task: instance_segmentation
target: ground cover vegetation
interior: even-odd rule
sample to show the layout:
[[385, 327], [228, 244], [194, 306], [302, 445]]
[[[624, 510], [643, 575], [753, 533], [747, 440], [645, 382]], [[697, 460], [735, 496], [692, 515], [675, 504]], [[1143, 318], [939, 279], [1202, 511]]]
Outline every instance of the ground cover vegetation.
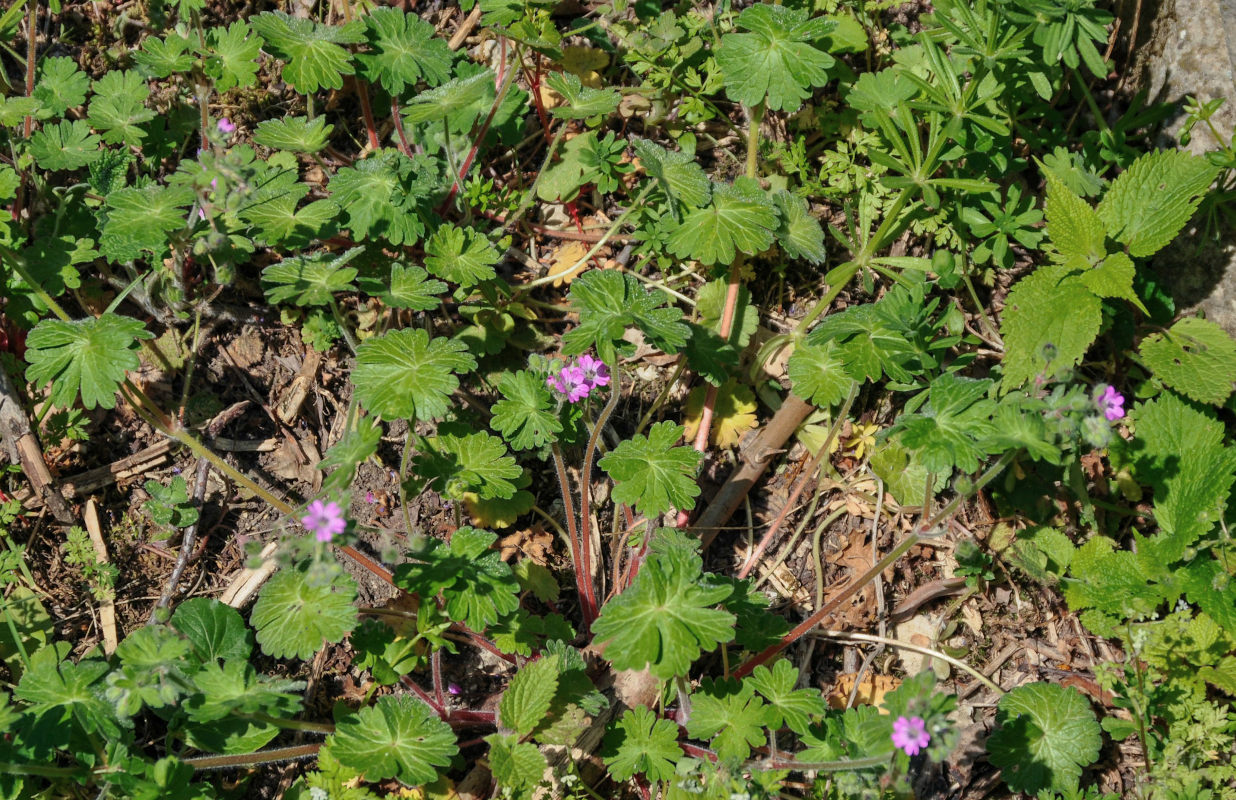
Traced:
[[[745, 797], [1236, 798], [1236, 548], [1229, 533], [1236, 344], [1218, 325], [1178, 308], [1152, 256], [1230, 231], [1236, 148], [1210, 121], [1215, 102], [1153, 107], [1124, 92], [1114, 14], [1096, 0], [814, 0], [776, 4], [562, 4], [529, 0], [416, 3], [24, 0], [0, 15], [2, 75], [0, 420], [8, 462], [0, 486], [0, 796], [8, 798]], [[1173, 112], [1211, 130], [1222, 147], [1201, 157], [1152, 147], [1152, 128]]]

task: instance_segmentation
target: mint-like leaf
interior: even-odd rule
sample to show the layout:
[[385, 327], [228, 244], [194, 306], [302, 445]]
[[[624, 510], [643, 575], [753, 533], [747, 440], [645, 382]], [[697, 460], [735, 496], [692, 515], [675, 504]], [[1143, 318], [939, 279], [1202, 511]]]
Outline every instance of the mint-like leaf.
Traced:
[[531, 791], [542, 782], [548, 766], [547, 758], [534, 743], [521, 742], [514, 735], [492, 734], [484, 739], [490, 746], [488, 757], [490, 769], [499, 788], [506, 791], [502, 796], [517, 800], [524, 800], [533, 796]]
[[51, 384], [49, 399], [54, 406], [65, 408], [73, 406], [80, 392], [83, 405], [89, 410], [98, 406], [108, 409], [115, 407], [115, 396], [128, 371], [138, 369], [140, 365], [136, 352], [139, 339], [150, 339], [155, 337], [140, 321], [112, 313], [106, 313], [99, 317], [72, 321], [42, 320], [28, 335], [26, 379], [37, 385]]
[[647, 436], [640, 435], [624, 441], [600, 460], [599, 465], [616, 483], [612, 494], [615, 501], [632, 505], [643, 514], [653, 517], [672, 508], [689, 511], [700, 491], [694, 473], [703, 455], [689, 446], [674, 446], [683, 436], [684, 427], [665, 420], [651, 426]]
[[836, 62], [831, 56], [810, 44], [827, 35], [835, 26], [834, 22], [821, 18], [809, 19], [806, 12], [780, 5], [758, 4], [744, 10], [737, 19], [737, 26], [749, 33], [733, 33], [724, 35], [715, 56], [730, 98], [751, 107], [766, 101], [769, 109], [795, 112], [810, 95], [811, 88], [824, 85], [828, 79], [827, 71]]
[[394, 778], [410, 786], [419, 786], [436, 780], [438, 769], [448, 765], [458, 750], [454, 733], [428, 706], [405, 694], [382, 697], [372, 706], [338, 720], [335, 733], [328, 738], [326, 745], [332, 755], [342, 764], [356, 770], [368, 781], [374, 782]]
[[1002, 697], [998, 703], [997, 721], [1000, 726], [988, 739], [987, 748], [992, 763], [1003, 770], [1004, 781], [1013, 791], [1033, 794], [1048, 788], [1061, 794], [1075, 790], [1083, 768], [1097, 761], [1102, 741], [1100, 727], [1086, 699], [1075, 689], [1044, 683], [1035, 683], [1017, 687]]
[[1231, 394], [1236, 377], [1236, 342], [1216, 323], [1200, 318], [1190, 317], [1179, 320], [1166, 334], [1152, 334], [1142, 341], [1139, 352], [1146, 366], [1161, 380], [1170, 387], [1195, 400], [1221, 406]]
[[407, 419], [428, 420], [441, 416], [447, 412], [447, 400], [460, 384], [454, 374], [476, 368], [476, 363], [463, 343], [440, 337], [431, 340], [428, 333], [421, 329], [405, 329], [390, 332], [365, 340], [357, 349], [357, 365], [352, 375], [357, 397], [367, 409], [387, 419]]
[[1220, 169], [1205, 158], [1176, 149], [1144, 154], [1114, 180], [1096, 210], [1111, 236], [1126, 246], [1132, 257], [1144, 257], [1152, 255], [1172, 241], [1192, 216]]
[[679, 548], [650, 556], [629, 588], [606, 604], [592, 629], [597, 644], [607, 643], [605, 655], [616, 669], [647, 669], [661, 680], [685, 674], [702, 652], [734, 638], [735, 615], [713, 607], [728, 597], [732, 590], [726, 586], [710, 586], [702, 583], [702, 559], [696, 554]]
[[546, 716], [558, 687], [559, 656], [550, 655], [526, 665], [516, 673], [502, 697], [498, 709], [499, 719], [502, 725], [522, 737], [532, 732]]
[[1018, 282], [1009, 293], [1001, 322], [1001, 333], [1006, 344], [1003, 383], [1006, 388], [1017, 388], [1047, 368], [1049, 355], [1051, 371], [1071, 367], [1079, 363], [1097, 336], [1102, 321], [1101, 302], [1076, 275], [1069, 275], [1063, 267], [1045, 266]]

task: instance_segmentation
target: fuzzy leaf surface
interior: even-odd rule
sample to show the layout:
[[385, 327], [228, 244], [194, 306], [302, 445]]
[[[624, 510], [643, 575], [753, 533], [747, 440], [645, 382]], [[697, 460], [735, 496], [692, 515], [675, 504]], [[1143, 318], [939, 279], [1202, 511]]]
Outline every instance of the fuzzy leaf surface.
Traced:
[[458, 751], [456, 738], [449, 725], [437, 718], [432, 709], [408, 694], [382, 696], [374, 705], [343, 717], [337, 723], [336, 732], [327, 739], [330, 752], [342, 764], [356, 770], [368, 781], [375, 782], [394, 778], [410, 786], [417, 786], [432, 782], [437, 778], [439, 769], [446, 767]]
[[684, 754], [678, 743], [678, 728], [671, 720], [657, 718], [650, 709], [641, 706], [627, 711], [606, 734], [602, 754], [605, 764], [614, 778], [625, 781], [638, 774], [644, 775], [652, 782], [668, 781], [675, 776], [675, 766]]
[[435, 37], [434, 26], [401, 9], [388, 7], [376, 7], [364, 18], [366, 38], [371, 52], [358, 54], [356, 58], [361, 66], [361, 74], [370, 81], [379, 84], [393, 96], [401, 95], [406, 87], [413, 86], [422, 78], [432, 87], [446, 80], [450, 73], [451, 53], [445, 41]]
[[665, 420], [651, 426], [647, 436], [640, 435], [624, 441], [600, 460], [599, 465], [616, 483], [613, 492], [615, 501], [632, 505], [642, 513], [652, 517], [673, 508], [688, 510], [694, 505], [694, 499], [701, 491], [693, 475], [703, 455], [689, 446], [674, 446], [683, 436], [684, 427]]
[[580, 315], [580, 324], [563, 336], [563, 354], [576, 356], [594, 345], [601, 360], [608, 364], [614, 364], [618, 354], [634, 353], [634, 347], [622, 339], [626, 329], [633, 326], [642, 331], [650, 343], [667, 353], [675, 353], [686, 344], [691, 331], [681, 320], [683, 315], [673, 308], [664, 308], [665, 295], [659, 292], [653, 293], [646, 290], [634, 276], [614, 270], [591, 270], [572, 282], [570, 293], [572, 306]]
[[544, 380], [531, 371], [525, 370], [504, 375], [497, 387], [503, 398], [494, 404], [491, 424], [516, 451], [538, 448], [553, 441], [562, 429], [562, 424], [557, 414], [552, 411], [553, 401]]
[[356, 627], [357, 611], [353, 603], [356, 597], [356, 582], [337, 566], [327, 574], [312, 574], [300, 569], [285, 569], [276, 573], [263, 588], [254, 607], [250, 620], [256, 631], [257, 640], [263, 652], [276, 658], [310, 658], [327, 642], [336, 644]]
[[1186, 151], [1176, 149], [1144, 154], [1115, 179], [1096, 209], [1111, 236], [1126, 246], [1132, 257], [1144, 257], [1152, 255], [1172, 241], [1192, 216], [1220, 169], [1202, 157], [1192, 155]]
[[64, 408], [73, 407], [80, 393], [82, 404], [88, 409], [99, 407], [110, 409], [115, 407], [115, 396], [128, 371], [139, 369], [140, 363], [137, 354], [138, 340], [155, 338], [140, 321], [112, 313], [106, 313], [99, 317], [70, 321], [54, 319], [42, 320], [27, 336], [27, 361], [26, 379], [37, 385], [51, 384], [49, 399], [54, 406]]
[[405, 419], [430, 420], [445, 414], [448, 407], [448, 400], [459, 384], [456, 374], [475, 368], [476, 363], [463, 343], [441, 337], [431, 339], [423, 329], [400, 329], [368, 339], [357, 348], [357, 365], [352, 374], [358, 398], [366, 408], [386, 419]]
[[810, 19], [806, 12], [778, 5], [758, 4], [745, 9], [737, 18], [737, 26], [748, 32], [725, 34], [715, 55], [730, 98], [752, 108], [766, 100], [768, 109], [795, 112], [809, 96], [812, 88], [824, 85], [828, 79], [827, 70], [835, 64], [833, 57], [811, 44], [828, 34], [836, 24], [823, 18]]
[[1097, 760], [1102, 742], [1100, 727], [1086, 699], [1076, 689], [1043, 683], [1034, 683], [1015, 688], [1000, 699], [997, 716], [1000, 727], [988, 738], [987, 749], [992, 763], [1003, 769], [1005, 781], [1013, 791], [1033, 794], [1045, 789], [1066, 793], [1075, 790], [1082, 770]]
[[667, 249], [676, 256], [694, 259], [708, 265], [731, 263], [739, 251], [752, 256], [769, 248], [780, 223], [776, 208], [765, 193], [742, 179], [734, 185], [713, 183], [711, 204], [705, 207], [692, 210], [671, 232], [666, 243]]
[[1142, 341], [1139, 351], [1144, 362], [1156, 376], [1171, 388], [1197, 401], [1221, 406], [1231, 394], [1236, 377], [1236, 342], [1218, 325], [1211, 321], [1195, 317], [1180, 319], [1166, 334], [1154, 333]]
[[724, 761], [740, 761], [750, 756], [751, 748], [765, 741], [765, 730], [775, 716], [759, 697], [755, 697], [755, 689], [751, 683], [732, 680], [713, 680], [706, 678], [701, 683], [700, 690], [692, 694], [692, 712], [686, 726], [689, 736], [700, 739], [709, 739], [718, 756]]
[[351, 55], [342, 45], [364, 42], [364, 23], [356, 21], [340, 26], [333, 26], [291, 16], [281, 11], [259, 13], [248, 21], [253, 29], [265, 39], [265, 49], [285, 62], [283, 77], [300, 94], [314, 93], [323, 88], [340, 89], [343, 85], [343, 76], [355, 74]]

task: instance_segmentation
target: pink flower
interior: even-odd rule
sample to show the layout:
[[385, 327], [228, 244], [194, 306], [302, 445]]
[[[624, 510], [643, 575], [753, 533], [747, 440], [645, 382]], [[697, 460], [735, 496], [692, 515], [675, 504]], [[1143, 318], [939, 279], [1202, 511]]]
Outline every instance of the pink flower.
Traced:
[[559, 370], [557, 374], [549, 376], [546, 382], [549, 387], [560, 394], [565, 395], [568, 402], [575, 403], [587, 396], [591, 387], [586, 381], [584, 371], [577, 366], [566, 366]]
[[607, 364], [586, 354], [577, 359], [576, 365], [583, 371], [585, 380], [589, 385], [589, 389], [609, 385], [610, 377]]
[[236, 130], [236, 125], [230, 121], [226, 116], [217, 121], [217, 128], [220, 133], [227, 134], [233, 134]]
[[902, 750], [909, 756], [915, 756], [927, 746], [930, 740], [930, 736], [925, 729], [925, 721], [920, 717], [910, 717], [900, 716], [893, 724], [892, 742], [894, 746]]
[[1097, 402], [1099, 407], [1103, 412], [1108, 421], [1113, 421], [1121, 419], [1125, 416], [1125, 412], [1124, 405], [1125, 399], [1123, 395], [1117, 391], [1112, 386], [1108, 385], [1098, 397]]
[[301, 518], [302, 524], [308, 529], [314, 532], [318, 541], [329, 542], [334, 536], [343, 532], [346, 527], [346, 521], [343, 517], [343, 512], [339, 505], [334, 502], [324, 503], [320, 500], [315, 500], [309, 505], [307, 514]]
[[459, 696], [462, 692], [462, 688], [457, 684], [452, 682], [447, 684], [447, 692], [453, 696]]

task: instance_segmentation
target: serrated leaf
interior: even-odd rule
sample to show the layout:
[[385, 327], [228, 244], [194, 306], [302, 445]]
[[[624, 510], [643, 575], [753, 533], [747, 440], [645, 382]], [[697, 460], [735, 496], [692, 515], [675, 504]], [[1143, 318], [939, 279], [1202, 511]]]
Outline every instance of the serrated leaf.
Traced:
[[199, 510], [190, 503], [187, 484], [183, 476], [175, 476], [167, 486], [153, 480], [146, 480], [143, 486], [151, 498], [143, 504], [156, 525], [164, 526], [187, 527], [199, 519]]
[[819, 689], [795, 689], [800, 672], [786, 660], [777, 660], [771, 670], [764, 666], [757, 667], [746, 681], [768, 702], [767, 722], [771, 729], [777, 730], [784, 724], [800, 734], [807, 732], [812, 717], [823, 715], [827, 707]]
[[1150, 538], [1148, 546], [1156, 550], [1158, 563], [1166, 564], [1180, 559], [1185, 548], [1212, 529], [1222, 519], [1227, 497], [1236, 477], [1236, 449], [1224, 445], [1224, 425], [1212, 416], [1202, 412], [1168, 391], [1138, 407], [1131, 413], [1139, 446], [1136, 470], [1137, 479], [1151, 484], [1154, 494], [1155, 518], [1162, 530], [1161, 534]]
[[92, 133], [89, 125], [81, 120], [68, 121], [64, 119], [54, 126], [49, 125], [34, 133], [30, 142], [30, 152], [40, 168], [47, 170], [68, 170], [77, 169], [90, 164], [99, 159], [102, 154], [99, 148], [101, 139]]
[[827, 71], [836, 61], [829, 55], [810, 44], [825, 36], [835, 27], [835, 23], [821, 18], [809, 19], [806, 12], [778, 5], [758, 4], [744, 10], [737, 19], [737, 26], [749, 33], [733, 33], [724, 35], [715, 56], [730, 98], [751, 108], [766, 101], [768, 109], [795, 112], [809, 96], [812, 88], [824, 85], [828, 80]]
[[465, 493], [476, 493], [483, 499], [512, 497], [517, 489], [512, 481], [522, 475], [522, 469], [508, 453], [502, 439], [487, 433], [480, 432], [466, 435], [442, 434], [429, 442], [428, 449], [416, 456], [415, 471], [435, 491], [452, 500], [462, 500]]
[[690, 153], [669, 151], [648, 140], [635, 138], [631, 142], [632, 147], [648, 175], [660, 182], [663, 189], [672, 202], [692, 208], [703, 207], [711, 196], [711, 185], [707, 176]]
[[312, 20], [293, 17], [281, 11], [261, 13], [249, 19], [249, 25], [265, 39], [264, 48], [278, 58], [286, 62], [281, 75], [300, 94], [311, 94], [323, 88], [340, 89], [343, 85], [343, 76], [355, 74], [350, 52], [340, 45], [360, 43], [364, 41], [364, 24], [357, 20], [341, 26], [325, 25]]
[[647, 436], [639, 435], [626, 440], [601, 458], [598, 464], [616, 483], [613, 492], [614, 501], [634, 506], [640, 513], [653, 517], [670, 509], [690, 510], [700, 492], [694, 473], [703, 455], [689, 446], [674, 446], [683, 437], [684, 427], [665, 420], [651, 426]]
[[1080, 277], [1084, 285], [1097, 296], [1129, 300], [1145, 313], [1148, 313], [1132, 288], [1136, 270], [1132, 261], [1124, 252], [1117, 252], [1108, 255], [1099, 265], [1082, 273]]
[[735, 185], [713, 184], [711, 202], [709, 206], [691, 211], [671, 231], [666, 241], [666, 248], [677, 257], [694, 259], [708, 265], [731, 263], [738, 251], [752, 256], [762, 252], [771, 246], [780, 221], [776, 208], [765, 193], [742, 178]]
[[490, 770], [500, 790], [506, 790], [513, 793], [507, 797], [518, 798], [531, 797], [530, 790], [540, 784], [548, 767], [548, 762], [537, 746], [530, 742], [519, 742], [517, 737], [500, 734], [492, 734], [484, 739], [491, 746], [488, 755]]
[[428, 333], [421, 329], [404, 329], [390, 332], [365, 340], [357, 349], [357, 364], [352, 376], [358, 400], [370, 411], [387, 419], [407, 419], [430, 420], [446, 414], [449, 396], [459, 387], [455, 374], [476, 368], [476, 363], [463, 343], [440, 337], [431, 340]]
[[1044, 355], [1051, 355], [1051, 370], [1057, 370], [1072, 367], [1079, 363], [1097, 336], [1102, 321], [1101, 302], [1075, 275], [1064, 274], [1062, 267], [1042, 267], [1016, 284], [1007, 298], [1001, 324], [1001, 333], [1006, 345], [1005, 352], [1003, 384], [1006, 389], [1018, 387], [1049, 367]]
[[780, 213], [780, 224], [776, 238], [782, 249], [789, 257], [802, 259], [812, 264], [823, 264], [827, 258], [824, 242], [824, 233], [819, 221], [810, 214], [807, 200], [785, 191], [773, 193], [772, 197]]
[[425, 266], [431, 274], [467, 288], [495, 277], [494, 267], [501, 257], [494, 245], [480, 232], [472, 228], [463, 228], [450, 223], [438, 228], [425, 244]]
[[86, 732], [99, 734], [109, 738], [122, 735], [114, 710], [96, 690], [95, 684], [109, 671], [108, 663], [97, 659], [84, 659], [76, 664], [66, 660], [71, 646], [70, 642], [62, 641], [39, 649], [31, 654], [29, 665], [13, 693], [15, 697], [29, 704], [25, 711], [64, 729], [64, 741], [67, 746], [71, 729], [66, 723], [71, 719], [77, 722]]
[[685, 674], [701, 652], [733, 639], [735, 619], [733, 614], [713, 607], [731, 594], [730, 587], [702, 585], [702, 559], [696, 554], [678, 548], [650, 556], [629, 588], [606, 603], [592, 629], [596, 644], [607, 643], [604, 653], [616, 669], [647, 669], [656, 677], [663, 679]]
[[404, 108], [404, 119], [407, 124], [413, 125], [434, 120], [441, 120], [469, 107], [485, 96], [487, 89], [492, 88], [494, 84], [493, 72], [487, 68], [470, 76], [453, 79], [434, 88], [419, 94], [407, 103]]
[[1045, 789], [1066, 793], [1076, 790], [1082, 769], [1097, 761], [1102, 741], [1099, 725], [1085, 698], [1075, 689], [1044, 683], [1034, 683], [1017, 687], [1002, 697], [998, 703], [997, 721], [1000, 726], [988, 739], [987, 748], [992, 763], [1003, 770], [1004, 781], [1013, 791], [1033, 794]]
[[678, 744], [678, 728], [671, 720], [657, 718], [650, 709], [641, 706], [626, 711], [616, 724], [611, 725], [605, 737], [602, 755], [605, 764], [614, 778], [625, 781], [640, 773], [653, 782], [669, 781], [676, 776], [675, 766], [685, 753]]
[[155, 112], [144, 107], [144, 102], [150, 93], [147, 84], [135, 70], [113, 70], [104, 74], [93, 86], [94, 94], [88, 109], [88, 120], [92, 127], [102, 132], [104, 141], [110, 144], [122, 144], [138, 148], [147, 134], [141, 125], [155, 118]]
[[691, 335], [683, 351], [688, 367], [713, 386], [720, 386], [730, 379], [740, 360], [739, 351], [720, 337], [715, 329], [692, 322], [687, 322]]
[[415, 244], [426, 230], [421, 207], [437, 186], [437, 174], [434, 162], [426, 157], [408, 158], [397, 150], [385, 149], [336, 172], [329, 185], [331, 197], [345, 212], [345, 225], [359, 238], [382, 236], [392, 244]]
[[579, 76], [566, 72], [554, 72], [545, 77], [545, 82], [548, 87], [563, 97], [565, 104], [551, 109], [551, 115], [564, 119], [584, 119], [609, 115], [617, 109], [621, 99], [617, 91], [612, 88], [599, 89], [583, 86]]
[[317, 467], [328, 475], [322, 487], [328, 490], [334, 489], [343, 490], [351, 485], [359, 466], [375, 454], [380, 443], [382, 432], [382, 427], [362, 418], [355, 430], [348, 431], [341, 440], [327, 450]]
[[555, 440], [558, 433], [562, 432], [562, 424], [557, 414], [553, 410], [553, 400], [545, 383], [536, 373], [526, 370], [505, 374], [497, 387], [503, 398], [493, 405], [491, 424], [515, 450], [525, 450], [539, 448]]
[[[335, 232], [334, 223], [340, 213], [338, 205], [331, 200], [317, 200], [297, 209], [301, 192], [297, 189], [284, 194], [264, 200], [240, 211], [239, 215], [243, 221], [255, 227], [254, 239], [269, 246], [280, 245], [285, 249], [292, 250], [306, 247], [317, 240], [325, 238]], [[301, 188], [305, 184], [296, 184]]]
[[1179, 150], [1167, 150], [1142, 155], [1113, 181], [1096, 210], [1111, 236], [1127, 246], [1129, 254], [1134, 257], [1150, 256], [1171, 242], [1189, 220], [1217, 175], [1220, 168], [1204, 158]]
[[692, 711], [686, 727], [689, 735], [699, 739], [710, 739], [718, 757], [725, 761], [741, 761], [750, 756], [751, 748], [765, 742], [765, 730], [774, 716], [761, 699], [756, 697], [753, 683], [733, 680], [713, 680], [704, 678], [699, 690], [691, 694]]
[[356, 55], [361, 67], [361, 74], [367, 79], [380, 85], [394, 96], [401, 95], [406, 86], [414, 86], [422, 78], [431, 86], [437, 86], [450, 76], [451, 52], [446, 42], [435, 37], [434, 26], [399, 8], [376, 7], [365, 17], [366, 37], [371, 52]]
[[150, 35], [142, 43], [142, 49], [134, 54], [134, 61], [143, 67], [143, 72], [151, 77], [166, 78], [177, 72], [186, 72], [191, 69], [194, 63], [194, 58], [190, 51], [189, 40], [170, 31], [165, 38]]
[[1107, 255], [1106, 242], [1107, 230], [1099, 216], [1089, 204], [1075, 194], [1051, 170], [1044, 170], [1047, 187], [1045, 206], [1046, 227], [1049, 238], [1066, 263], [1073, 267], [1087, 268], [1096, 264]]
[[187, 186], [164, 187], [152, 184], [141, 188], [125, 188], [116, 190], [107, 196], [107, 219], [102, 228], [99, 246], [100, 252], [109, 259], [123, 263], [137, 260], [145, 251], [157, 257], [166, 252], [168, 245], [168, 233], [186, 226], [186, 209], [194, 200], [193, 190]]
[[905, 447], [896, 437], [890, 437], [872, 452], [869, 463], [873, 472], [884, 481], [886, 490], [890, 492], [900, 505], [911, 507], [921, 505], [924, 495], [929, 471], [909, 448]]
[[439, 719], [432, 709], [407, 694], [383, 696], [372, 706], [338, 720], [335, 733], [328, 738], [327, 745], [332, 755], [342, 764], [356, 770], [368, 781], [375, 782], [393, 778], [413, 787], [432, 782], [437, 778], [439, 769], [447, 766], [458, 751], [455, 735], [447, 724]]
[[80, 393], [82, 404], [88, 409], [99, 407], [110, 409], [115, 407], [115, 396], [128, 371], [139, 369], [140, 363], [137, 354], [138, 340], [155, 338], [140, 321], [112, 313], [106, 313], [99, 317], [70, 321], [54, 319], [43, 320], [30, 331], [26, 341], [28, 365], [26, 379], [39, 386], [50, 383], [49, 402], [61, 408], [73, 407]]
[[1136, 554], [1126, 551], [1114, 551], [1111, 539], [1096, 536], [1076, 551], [1071, 558], [1068, 579], [1064, 581], [1064, 595], [1071, 609], [1096, 609], [1104, 613], [1140, 619], [1150, 613], [1162, 599], [1162, 588], [1150, 585], [1150, 577], [1140, 565]]
[[289, 117], [265, 120], [258, 124], [253, 139], [255, 143], [269, 148], [309, 154], [317, 153], [326, 147], [334, 126], [326, 123], [324, 115], [310, 120], [304, 117]]
[[538, 726], [548, 712], [558, 687], [559, 657], [550, 655], [526, 665], [515, 674], [499, 703], [498, 713], [501, 724], [522, 738]]
[[386, 305], [396, 308], [402, 308], [424, 311], [436, 308], [442, 303], [441, 296], [449, 290], [448, 285], [435, 279], [429, 278], [428, 273], [421, 267], [392, 263], [388, 281], [375, 277], [362, 277], [358, 282], [362, 290], [371, 295], [380, 297]]
[[1169, 387], [1195, 400], [1221, 406], [1231, 394], [1236, 377], [1236, 342], [1217, 324], [1201, 318], [1189, 317], [1180, 320], [1165, 334], [1155, 333], [1144, 339], [1138, 350], [1146, 366]]
[[356, 627], [357, 611], [353, 603], [356, 597], [356, 582], [335, 564], [333, 569], [323, 571], [321, 566], [311, 573], [305, 569], [284, 569], [276, 573], [262, 589], [249, 620], [256, 630], [257, 641], [263, 652], [275, 658], [310, 658], [326, 643], [338, 643]]
[[927, 401], [920, 412], [900, 416], [890, 432], [900, 432], [902, 443], [918, 452], [922, 465], [936, 474], [946, 474], [955, 468], [965, 472], [975, 472], [986, 452], [981, 443], [992, 433], [991, 417], [995, 410], [995, 402], [986, 398], [993, 381], [964, 378], [950, 373], [939, 376], [931, 385]]
[[212, 598], [190, 598], [178, 606], [170, 621], [170, 625], [185, 636], [199, 662], [206, 663], [220, 661], [246, 661], [252, 652], [252, 635], [237, 610]]
[[818, 345], [804, 343], [797, 346], [787, 362], [787, 374], [790, 379], [793, 393], [816, 406], [822, 408], [838, 404], [847, 397], [854, 382], [846, 370], [836, 342], [828, 341]]
[[78, 107], [84, 103], [90, 86], [89, 76], [79, 69], [75, 61], [67, 57], [43, 58], [39, 65], [37, 82], [32, 96], [37, 100], [41, 111], [53, 116], [61, 116], [69, 109]]
[[615, 270], [592, 270], [572, 282], [570, 293], [573, 308], [580, 316], [580, 324], [563, 336], [563, 354], [576, 356], [594, 346], [601, 360], [608, 364], [614, 364], [619, 353], [629, 355], [635, 348], [623, 339], [626, 329], [633, 326], [642, 331], [649, 342], [667, 353], [676, 353], [687, 341], [691, 330], [681, 322], [682, 315], [674, 309], [662, 307], [666, 300], [664, 293], [647, 291], [634, 276]]
[[252, 33], [248, 24], [243, 21], [235, 21], [230, 26], [212, 25], [206, 29], [207, 49], [205, 53], [204, 72], [215, 81], [215, 90], [222, 92], [234, 88], [252, 86], [256, 81], [259, 57], [264, 41], [260, 36]]
[[268, 266], [262, 272], [262, 281], [267, 299], [272, 305], [292, 301], [298, 306], [328, 306], [336, 293], [356, 290], [352, 282], [358, 271], [346, 265], [364, 250], [360, 247], [355, 247], [341, 254], [323, 252], [307, 256], [296, 256]]
[[448, 545], [435, 541], [427, 552], [418, 555], [422, 562], [402, 565], [395, 570], [395, 582], [399, 587], [424, 597], [443, 595], [447, 612], [451, 619], [464, 622], [474, 630], [479, 631], [518, 609], [520, 586], [510, 568], [492, 547], [497, 538], [495, 534], [465, 526], [454, 532]]
[[213, 662], [208, 663], [192, 677], [198, 693], [182, 704], [189, 719], [201, 723], [221, 719], [231, 714], [262, 714], [281, 717], [293, 717], [302, 710], [301, 694], [306, 686], [303, 681], [281, 680], [258, 674], [251, 664], [243, 660], [233, 660], [220, 664]]

